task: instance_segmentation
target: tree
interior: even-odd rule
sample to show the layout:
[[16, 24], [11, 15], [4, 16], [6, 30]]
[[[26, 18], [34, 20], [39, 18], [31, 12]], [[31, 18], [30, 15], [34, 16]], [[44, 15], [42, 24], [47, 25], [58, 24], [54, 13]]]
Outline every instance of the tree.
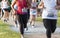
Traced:
[[1, 3], [2, 0], [0, 0]]
[[11, 5], [12, 0], [8, 0]]

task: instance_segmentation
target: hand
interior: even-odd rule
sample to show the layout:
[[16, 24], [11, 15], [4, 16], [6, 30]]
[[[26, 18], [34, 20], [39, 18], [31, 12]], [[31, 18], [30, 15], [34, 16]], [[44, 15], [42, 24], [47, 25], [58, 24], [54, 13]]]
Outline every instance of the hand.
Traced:
[[13, 13], [11, 14], [15, 15], [16, 13], [17, 12], [13, 9], [12, 8]]
[[38, 6], [38, 8], [43, 9], [45, 7], [43, 6]]
[[16, 11], [13, 11], [13, 15], [16, 15]]
[[54, 7], [58, 10], [60, 9], [60, 5], [58, 6]]

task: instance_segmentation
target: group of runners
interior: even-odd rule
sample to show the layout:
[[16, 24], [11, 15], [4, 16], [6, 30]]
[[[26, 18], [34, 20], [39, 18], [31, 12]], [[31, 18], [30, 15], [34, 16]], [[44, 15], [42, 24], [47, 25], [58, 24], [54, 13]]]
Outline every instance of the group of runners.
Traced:
[[8, 1], [9, 0], [2, 0], [1, 3], [1, 7], [3, 15], [4, 20], [6, 23], [9, 19], [9, 14], [12, 9], [13, 12], [12, 13], [14, 20], [14, 21], [17, 26], [17, 20], [19, 24], [19, 29], [21, 34], [21, 38], [24, 38], [24, 31], [25, 29], [28, 30], [27, 24], [29, 21], [30, 25], [32, 25], [33, 28], [35, 26], [35, 22], [37, 14], [38, 14], [37, 9], [38, 7], [40, 13], [42, 10], [42, 17], [44, 26], [46, 29], [46, 34], [47, 38], [51, 38], [51, 34], [55, 32], [57, 21], [58, 15], [57, 14], [57, 10], [59, 10], [60, 8], [60, 1], [58, 0], [59, 1], [55, 0], [40, 0], [38, 3], [37, 0], [12, 0], [11, 6]]

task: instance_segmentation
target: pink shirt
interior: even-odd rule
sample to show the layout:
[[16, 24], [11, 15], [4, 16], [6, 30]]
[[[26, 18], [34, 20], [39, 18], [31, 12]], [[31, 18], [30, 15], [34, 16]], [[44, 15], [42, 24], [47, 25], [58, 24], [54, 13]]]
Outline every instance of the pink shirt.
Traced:
[[17, 10], [17, 14], [23, 14], [22, 9], [22, 8], [27, 7], [27, 3], [26, 0], [21, 0], [23, 1], [18, 0], [17, 3], [18, 9]]

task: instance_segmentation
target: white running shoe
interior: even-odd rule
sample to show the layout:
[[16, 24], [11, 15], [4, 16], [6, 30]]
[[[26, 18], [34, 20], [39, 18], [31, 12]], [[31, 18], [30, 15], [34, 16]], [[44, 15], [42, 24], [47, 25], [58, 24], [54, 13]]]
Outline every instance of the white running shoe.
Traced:
[[32, 25], [32, 28], [34, 28], [34, 25]]
[[27, 31], [28, 29], [29, 28], [24, 28], [24, 31]]

